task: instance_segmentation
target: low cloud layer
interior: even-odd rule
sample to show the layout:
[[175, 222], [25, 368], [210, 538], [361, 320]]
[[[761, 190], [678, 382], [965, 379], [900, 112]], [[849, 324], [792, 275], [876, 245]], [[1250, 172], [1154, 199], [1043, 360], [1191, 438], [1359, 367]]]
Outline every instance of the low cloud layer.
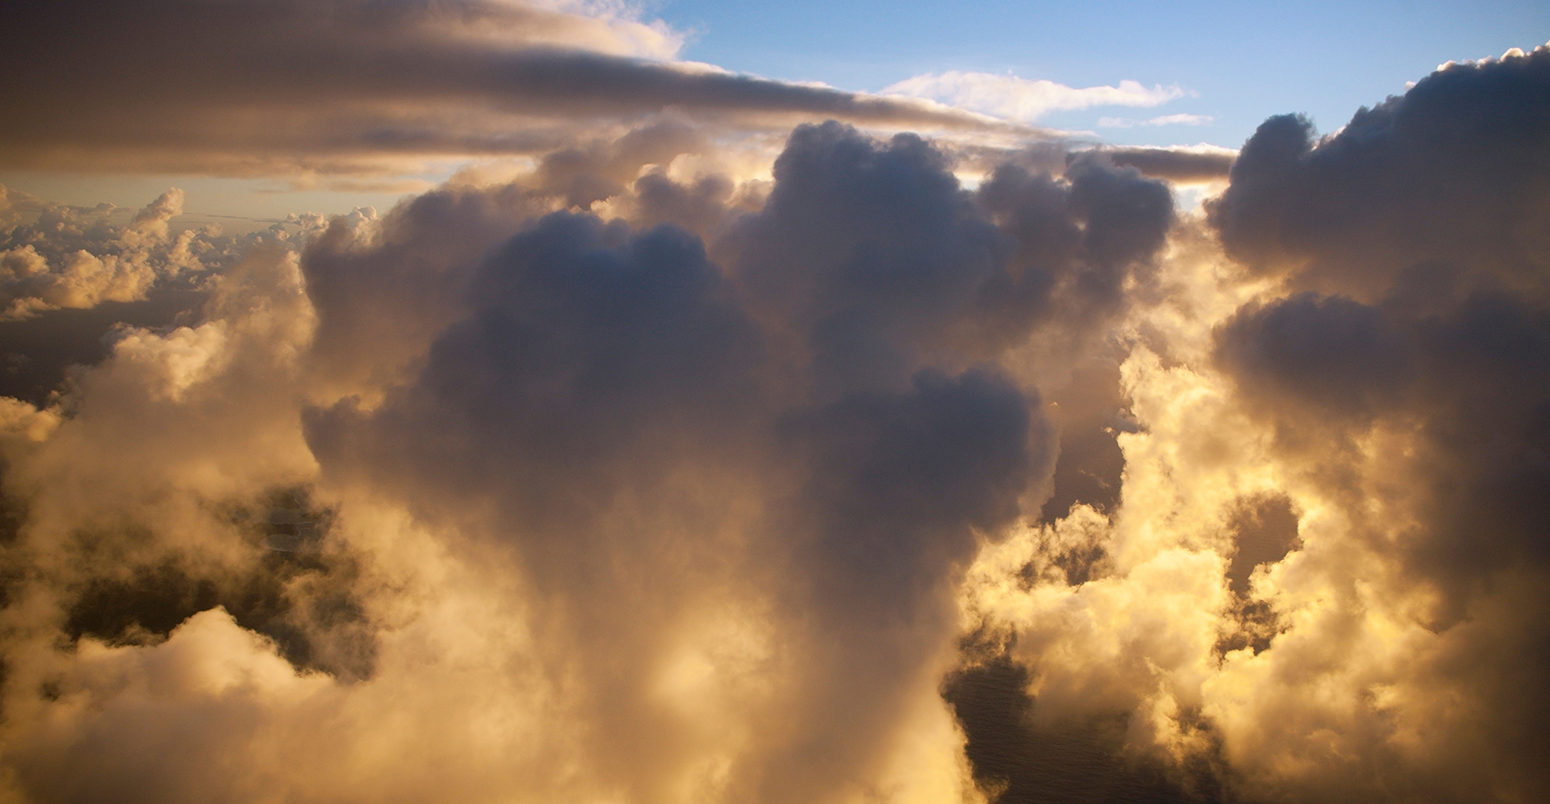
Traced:
[[[88, 313], [122, 321], [91, 357], [36, 353], [51, 392], [0, 400], [0, 786], [15, 800], [902, 801], [1151, 800], [1537, 801], [1545, 796], [1546, 524], [1550, 335], [1543, 226], [1550, 50], [1442, 70], [1321, 140], [1296, 116], [1269, 119], [1238, 157], [1100, 149], [1003, 158], [971, 189], [954, 176], [961, 148], [907, 133], [880, 139], [836, 121], [794, 128], [764, 181], [700, 126], [658, 117], [541, 150], [531, 166], [497, 179], [469, 173], [383, 213], [297, 221], [244, 239], [178, 229], [179, 192], [118, 218], [7, 195], [7, 293], [32, 316], [6, 324], [89, 330]], [[461, 38], [498, 11], [641, 51], [666, 41], [627, 19], [571, 30], [549, 12], [469, 4], [436, 19]], [[137, 293], [49, 296], [71, 253], [150, 267]], [[1195, 180], [1228, 172], [1229, 185], [1199, 215], [1178, 211], [1164, 176]], [[680, 69], [588, 56], [633, 72]], [[381, 41], [410, 46], [389, 14]], [[199, 262], [173, 270], [178, 243]], [[186, 294], [158, 307], [161, 284]]]
[[5, 319], [24, 319], [46, 310], [92, 308], [105, 301], [128, 302], [143, 299], [157, 281], [175, 277], [182, 271], [203, 269], [195, 252], [198, 232], [185, 231], [172, 238], [167, 223], [182, 212], [183, 192], [174, 187], [140, 210], [122, 227], [110, 226], [103, 215], [81, 215], [67, 207], [53, 206], [41, 212], [31, 225], [12, 228], [1, 256], [0, 301]]

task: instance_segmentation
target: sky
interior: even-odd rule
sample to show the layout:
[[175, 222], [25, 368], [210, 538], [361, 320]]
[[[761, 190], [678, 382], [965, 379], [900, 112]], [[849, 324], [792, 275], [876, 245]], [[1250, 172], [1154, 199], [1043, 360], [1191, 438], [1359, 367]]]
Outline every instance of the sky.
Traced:
[[9, 801], [974, 802], [1535, 802], [1549, 799], [1550, 516], [1550, 17], [1538, 6], [1400, 3], [1252, 11], [1235, 5], [905, 7], [484, 0], [107, 0], [4, 6], [0, 135], [0, 799]]
[[[1534, 2], [1447, 3], [1394, 0], [1356, 4], [1328, 2], [1281, 4], [1197, 1], [1173, 3], [1102, 2], [1078, 7], [1063, 3], [987, 2], [964, 8], [926, 2], [825, 4], [800, 0], [751, 9], [723, 3], [676, 0], [657, 7], [664, 20], [691, 33], [683, 57], [746, 72], [792, 80], [818, 81], [855, 90], [878, 91], [911, 76], [955, 70], [1051, 80], [1077, 88], [1134, 80], [1148, 86], [1178, 86], [1187, 93], [1154, 114], [1117, 108], [1053, 115], [1045, 122], [1060, 128], [1095, 131], [1104, 141], [1131, 144], [1184, 145], [1203, 141], [1236, 149], [1270, 114], [1305, 113], [1326, 133], [1344, 124], [1356, 107], [1374, 105], [1447, 60], [1494, 56], [1511, 46], [1533, 49], [1550, 27], [1550, 10]], [[1143, 121], [1167, 112], [1210, 116], [1212, 123], [1118, 130], [1097, 125], [1104, 116]]]
[[[854, 92], [881, 92], [914, 77], [956, 72], [1043, 80], [1074, 88], [1116, 86], [1127, 80], [1158, 91], [1156, 106], [1100, 106], [1047, 109], [1023, 120], [1097, 142], [1127, 145], [1239, 147], [1267, 116], [1290, 113], [1306, 114], [1324, 134], [1336, 130], [1359, 107], [1376, 105], [1446, 61], [1496, 57], [1509, 48], [1534, 49], [1550, 29], [1550, 10], [1534, 2], [1449, 3], [1396, 0], [1358, 4], [1306, 3], [1291, 5], [1195, 2], [1165, 4], [1113, 2], [1078, 9], [1062, 3], [992, 2], [961, 9], [936, 3], [832, 4], [793, 2], [756, 5], [657, 0], [642, 6], [596, 4], [596, 8], [658, 23], [669, 35], [650, 56], [666, 55], [779, 81], [812, 82]], [[405, 194], [445, 180], [473, 156], [448, 153], [376, 187], [353, 186], [314, 171], [258, 176], [155, 170], [85, 171], [66, 163], [41, 171], [15, 161], [0, 164], [0, 183], [63, 202], [88, 206], [104, 201], [132, 207], [174, 185], [192, 193], [191, 214], [271, 218], [305, 210], [341, 215], [362, 204], [386, 209]]]

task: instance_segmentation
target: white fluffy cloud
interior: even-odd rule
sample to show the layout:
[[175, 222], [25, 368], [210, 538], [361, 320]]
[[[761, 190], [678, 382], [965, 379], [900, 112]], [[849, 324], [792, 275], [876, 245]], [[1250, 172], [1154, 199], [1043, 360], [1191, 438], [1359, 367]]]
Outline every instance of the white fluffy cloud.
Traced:
[[1212, 116], [1186, 113], [1173, 114], [1158, 116], [1141, 120], [1117, 117], [1104, 117], [1100, 119], [1097, 125], [1102, 128], [1123, 128], [1180, 125], [1197, 126], [1210, 124], [1213, 120]]
[[30, 223], [11, 228], [0, 256], [0, 300], [6, 318], [26, 318], [41, 311], [64, 308], [90, 309], [105, 301], [127, 302], [142, 299], [157, 281], [202, 267], [194, 250], [211, 244], [195, 242], [202, 232], [188, 230], [172, 237], [167, 224], [182, 212], [183, 192], [173, 187], [136, 213], [125, 226], [113, 226], [101, 210], [81, 211], [50, 204], [39, 211]]

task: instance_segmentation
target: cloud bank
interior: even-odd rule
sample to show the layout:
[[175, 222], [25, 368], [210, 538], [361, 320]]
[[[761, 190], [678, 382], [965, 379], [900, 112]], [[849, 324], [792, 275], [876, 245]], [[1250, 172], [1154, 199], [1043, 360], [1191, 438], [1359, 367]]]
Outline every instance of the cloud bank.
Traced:
[[[739, 157], [695, 125], [652, 117], [586, 142], [555, 143], [513, 176], [464, 175], [396, 207], [216, 242], [182, 299], [117, 327], [88, 366], [55, 367], [53, 393], [0, 400], [0, 784], [13, 800], [921, 801], [1154, 800], [1536, 801], [1544, 797], [1547, 531], [1540, 491], [1550, 479], [1550, 302], [1545, 237], [1550, 49], [1442, 70], [1320, 140], [1297, 116], [1269, 119], [1231, 163], [1228, 187], [1197, 216], [1176, 211], [1169, 185], [1131, 165], [1146, 156], [1102, 150], [1003, 160], [973, 189], [959, 183], [950, 148], [910, 133], [880, 139], [836, 121], [794, 128], [764, 181], [735, 170]], [[7, 210], [9, 291], [38, 327], [79, 328], [180, 275], [170, 254], [220, 235], [176, 233], [180, 194], [173, 190], [122, 223], [21, 198]], [[612, 36], [630, 54], [665, 41], [626, 18], [574, 29], [524, 6], [440, 5], [404, 9], [464, 45], [491, 19], [545, 35]], [[387, 14], [371, 47], [428, 47]], [[153, 269], [147, 284], [121, 292], [106, 257]], [[315, 16], [356, 25], [367, 6], [338, 5]], [[52, 288], [84, 275], [108, 290], [69, 296]], [[76, 252], [105, 266], [77, 273], [53, 256]], [[634, 75], [671, 68], [585, 56]], [[369, 61], [349, 86], [372, 98]]]
[[155, 0], [146, 3], [10, 4], [0, 15], [13, 40], [0, 53], [0, 68], [10, 77], [0, 94], [10, 122], [0, 136], [0, 165], [16, 168], [202, 172], [243, 176], [304, 173], [349, 175], [414, 174], [431, 158], [540, 154], [570, 143], [578, 130], [622, 135], [641, 120], [671, 109], [739, 131], [781, 131], [803, 119], [833, 117], [878, 127], [1032, 131], [939, 105], [774, 81], [675, 60], [681, 37], [659, 23], [643, 23], [617, 5], [476, 0], [382, 3], [359, 0], [266, 0], [254, 3]]

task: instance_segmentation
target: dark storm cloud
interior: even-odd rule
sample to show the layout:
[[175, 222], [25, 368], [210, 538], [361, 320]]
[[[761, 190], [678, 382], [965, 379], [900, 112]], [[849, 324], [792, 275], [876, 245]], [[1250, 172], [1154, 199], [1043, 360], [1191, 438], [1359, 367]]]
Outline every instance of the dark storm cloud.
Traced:
[[[1045, 501], [1041, 518], [1049, 523], [1067, 515], [1074, 504], [1086, 504], [1103, 511], [1110, 511], [1118, 504], [1125, 458], [1117, 443], [1116, 435], [1134, 427], [1124, 413], [1126, 404], [1119, 371], [1120, 358], [1112, 352], [1100, 350], [1074, 368], [1068, 381], [1057, 389], [1059, 404], [1050, 414], [1059, 428], [1060, 440], [1058, 455], [1051, 481], [1050, 498]], [[1102, 556], [1100, 550], [1086, 554], [1079, 553], [1068, 557], [1067, 574], [1075, 584], [1088, 578], [1090, 565]]]
[[331, 171], [365, 169], [359, 159], [397, 155], [523, 153], [564, 142], [543, 134], [544, 124], [564, 119], [568, 132], [587, 118], [608, 124], [648, 116], [668, 107], [762, 125], [807, 117], [840, 117], [873, 124], [984, 128], [984, 119], [907, 100], [887, 99], [636, 58], [670, 56], [675, 40], [663, 30], [624, 18], [591, 18], [496, 0], [469, 0], [451, 3], [271, 0], [253, 3], [158, 0], [142, 3], [7, 4], [0, 22], [9, 34], [0, 65], [8, 79], [0, 94], [9, 122], [0, 138], [5, 163], [12, 166], [212, 169], [240, 174], [300, 166]]
[[[1368, 306], [1343, 298], [1302, 295], [1238, 313], [1218, 334], [1217, 359], [1231, 375], [1254, 414], [1274, 426], [1284, 450], [1308, 462], [1366, 539], [1391, 558], [1400, 588], [1423, 588], [1435, 594], [1417, 617], [1451, 643], [1494, 656], [1491, 664], [1426, 668], [1431, 683], [1457, 689], [1480, 732], [1457, 748], [1472, 757], [1473, 769], [1429, 767], [1434, 783], [1455, 791], [1469, 789], [1483, 772], [1507, 780], [1514, 797], [1534, 798], [1550, 784], [1535, 759], [1545, 742], [1534, 734], [1550, 706], [1539, 684], [1522, 685], [1526, 667], [1541, 667], [1544, 641], [1524, 638], [1550, 609], [1541, 580], [1550, 575], [1550, 521], [1542, 498], [1550, 476], [1550, 308], [1501, 294], [1470, 295], [1445, 312], [1414, 316], [1401, 307]], [[1508, 599], [1512, 610], [1493, 614], [1498, 630], [1489, 635], [1471, 633], [1470, 622]], [[1522, 588], [1518, 578], [1540, 579]]]
[[1181, 784], [1164, 766], [1124, 755], [1124, 718], [1100, 717], [1084, 722], [1065, 722], [1051, 726], [1036, 724], [1032, 718], [1036, 703], [1026, 695], [1030, 679], [1028, 670], [1000, 656], [983, 665], [958, 670], [943, 680], [944, 696], [950, 702], [969, 739], [966, 750], [982, 788], [996, 793], [990, 797], [993, 802], [1057, 802], [1066, 803], [1144, 801], [1162, 804], [1220, 801], [1219, 783], [1201, 768]]
[[1282, 560], [1297, 543], [1298, 516], [1289, 499], [1283, 496], [1259, 495], [1242, 500], [1233, 513], [1231, 521], [1235, 550], [1226, 575], [1234, 593], [1242, 594], [1246, 591], [1251, 573], [1255, 568]]
[[649, 173], [636, 180], [634, 187], [638, 208], [637, 218], [645, 225], [673, 224], [695, 232], [716, 232], [727, 215], [734, 190], [733, 182], [719, 175], [702, 176], [689, 184], [681, 184], [660, 173]]
[[[671, 800], [672, 770], [712, 749], [685, 732], [675, 731], [673, 717], [656, 697], [656, 668], [671, 659], [675, 633], [716, 603], [735, 613], [762, 584], [745, 569], [739, 543], [719, 533], [740, 521], [757, 463], [757, 418], [766, 407], [756, 391], [763, 363], [759, 335], [734, 302], [728, 286], [695, 237], [668, 226], [642, 231], [587, 215], [555, 213], [527, 221], [518, 233], [444, 269], [463, 276], [458, 295], [432, 330], [427, 353], [374, 410], [358, 410], [349, 402], [306, 415], [307, 439], [331, 481], [385, 490], [427, 521], [455, 527], [463, 539], [450, 545], [461, 551], [495, 550], [544, 614], [531, 624], [541, 645], [531, 658], [570, 686], [567, 720], [580, 724], [591, 780], [643, 800]], [[417, 227], [435, 218], [433, 208], [396, 211], [400, 227]], [[450, 233], [431, 226], [413, 240], [430, 249]], [[362, 265], [399, 259], [388, 245], [365, 257]]]

